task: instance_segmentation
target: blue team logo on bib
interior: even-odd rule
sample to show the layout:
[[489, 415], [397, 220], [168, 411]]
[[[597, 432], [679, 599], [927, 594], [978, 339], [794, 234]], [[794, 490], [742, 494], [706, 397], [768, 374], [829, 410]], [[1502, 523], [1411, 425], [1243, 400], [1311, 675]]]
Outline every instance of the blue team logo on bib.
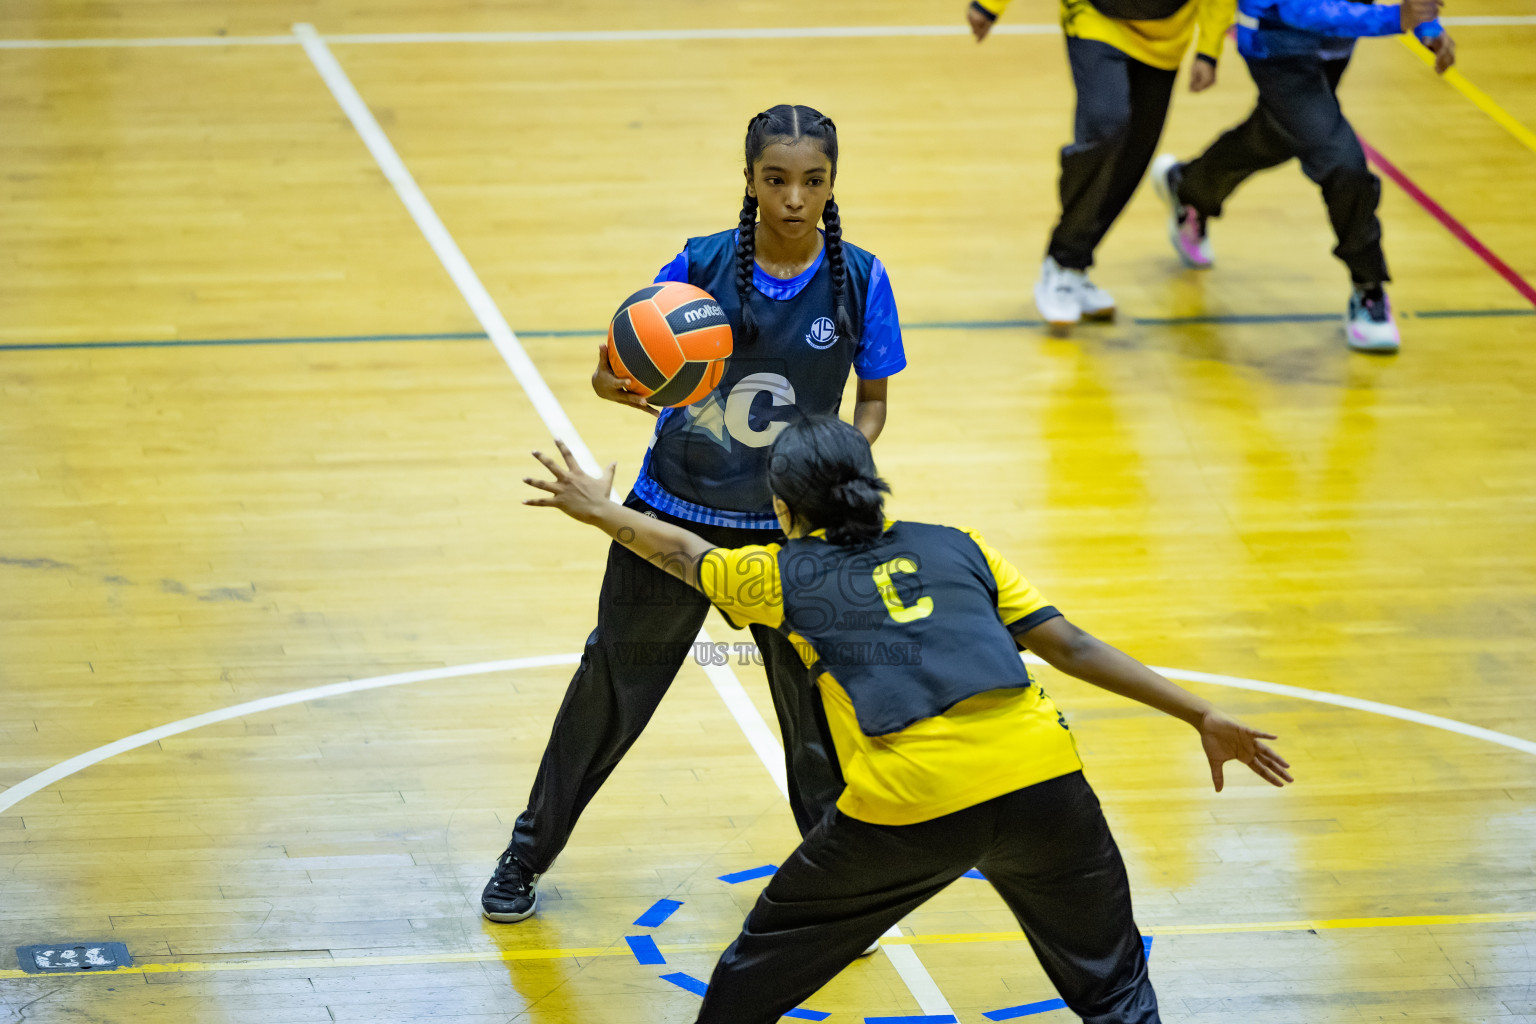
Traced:
[[837, 341], [837, 335], [835, 326], [832, 320], [826, 317], [819, 317], [812, 324], [809, 332], [805, 337], [806, 342], [814, 348], [821, 350], [829, 347]]

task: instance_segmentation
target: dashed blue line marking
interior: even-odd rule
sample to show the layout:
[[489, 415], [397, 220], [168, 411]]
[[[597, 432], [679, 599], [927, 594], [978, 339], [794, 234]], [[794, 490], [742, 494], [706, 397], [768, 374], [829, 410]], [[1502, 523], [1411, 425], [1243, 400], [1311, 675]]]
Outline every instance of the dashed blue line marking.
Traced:
[[1058, 998], [983, 1013], [988, 1020], [997, 1021], [1009, 1020], [1059, 1009], [1067, 1009], [1067, 1004], [1062, 1000]]
[[832, 1015], [827, 1012], [814, 1011], [797, 1008], [786, 1012], [782, 1016], [784, 1017], [817, 1021], [821, 1021], [826, 1019]]
[[654, 904], [634, 922], [634, 926], [653, 928], [660, 926], [678, 909], [683, 905], [681, 901], [662, 899]]
[[653, 937], [649, 935], [625, 936], [627, 943], [639, 963], [643, 965], [664, 965], [666, 960], [659, 950]]
[[961, 877], [985, 880], [985, 876], [977, 868], [972, 868], [964, 873]]
[[707, 983], [682, 972], [659, 976], [663, 980], [692, 993], [702, 997], [707, 991]]
[[719, 880], [732, 884], [736, 884], [742, 882], [771, 875], [775, 873], [777, 869], [775, 865], [766, 865], [754, 868], [719, 876]]

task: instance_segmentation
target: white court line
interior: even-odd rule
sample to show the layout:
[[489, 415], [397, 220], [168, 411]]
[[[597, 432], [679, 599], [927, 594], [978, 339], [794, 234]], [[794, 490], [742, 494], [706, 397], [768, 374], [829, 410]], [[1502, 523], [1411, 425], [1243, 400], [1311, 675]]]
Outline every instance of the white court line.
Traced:
[[[282, 693], [189, 717], [120, 739], [50, 767], [0, 792], [0, 812], [52, 784], [121, 753], [210, 724], [302, 702], [392, 686], [534, 668], [579, 663], [580, 653], [511, 659], [424, 670], [342, 682]], [[1357, 710], [1402, 720], [1485, 741], [1536, 756], [1536, 742], [1408, 708], [1332, 693], [1234, 676], [1155, 666], [1154, 670], [1170, 678], [1267, 693]], [[751, 742], [765, 761], [776, 761], [775, 782], [783, 793], [782, 749], [730, 670], [711, 665], [704, 669], [729, 674], [738, 694], [725, 699], [739, 722], [749, 708], [762, 732]], [[1034, 666], [1047, 664], [1037, 656], [1026, 654], [1023, 659]]]
[[[887, 26], [832, 26], [609, 30], [472, 32], [378, 33], [329, 34], [318, 37], [326, 42], [352, 45], [434, 43], [506, 43], [529, 44], [608, 42], [662, 42], [667, 41], [850, 38], [929, 37], [970, 35], [968, 26], [960, 23], [949, 25]], [[0, 40], [0, 49], [187, 47], [209, 47], [251, 45], [299, 45], [301, 41], [293, 36], [211, 36], [166, 38], [96, 38], [36, 40]], [[993, 35], [1052, 35], [1061, 32], [1055, 23], [1021, 23], [995, 26]]]
[[480, 675], [498, 672], [579, 663], [580, 653], [504, 660], [409, 672], [342, 682], [277, 694], [189, 717], [128, 736], [61, 762], [0, 792], [0, 813], [47, 786], [115, 756], [197, 728], [280, 707], [368, 690], [440, 679]]
[[65, 39], [14, 39], [0, 40], [0, 50], [88, 49], [99, 48], [211, 47], [228, 46], [297, 46], [297, 41], [290, 35], [278, 36], [226, 36], [150, 38], [87, 38]]
[[[626, 30], [385, 33], [340, 33], [320, 36], [327, 42], [354, 45], [446, 43], [502, 43], [525, 44], [781, 39], [929, 37], [964, 36], [971, 30], [964, 24], [943, 25], [885, 26], [828, 26]], [[300, 45], [293, 35], [274, 36], [231, 36], [136, 38], [22, 39], [0, 40], [0, 50], [114, 48], [266, 46]], [[1495, 27], [1536, 26], [1536, 16], [1450, 16], [1439, 19], [1448, 26]], [[1003, 36], [1054, 35], [1061, 31], [1055, 23], [1006, 23], [995, 26], [990, 34]]]
[[[1285, 696], [1373, 713], [1423, 725], [1505, 746], [1532, 755], [1536, 755], [1536, 743], [1507, 734], [1403, 707], [1333, 693], [1238, 677], [1162, 667], [1151, 666], [1155, 672], [1178, 679]], [[1030, 655], [1026, 660], [1044, 663]]]
[[[551, 435], [564, 441], [586, 470], [599, 473], [597, 462], [481, 282], [339, 64], [311, 25], [297, 23], [293, 29], [310, 59], [392, 185], [493, 343], [509, 366]], [[787, 797], [783, 751], [728, 666], [711, 666], [706, 674], [780, 790]], [[915, 953], [892, 958], [893, 965], [925, 1014], [953, 1014], [951, 1009]], [[698, 643], [713, 644], [706, 629], [699, 629]], [[901, 934], [894, 926], [888, 934]]]
[[[326, 42], [348, 44], [450, 43], [517, 43], [521, 44], [806, 39], [826, 39], [969, 36], [971, 31], [967, 24], [958, 23], [951, 25], [887, 26], [818, 26], [627, 30], [587, 30], [524, 32], [371, 33], [326, 35]], [[1052, 23], [1022, 23], [995, 26], [993, 35], [1057, 35], [1061, 32], [1059, 25]]]

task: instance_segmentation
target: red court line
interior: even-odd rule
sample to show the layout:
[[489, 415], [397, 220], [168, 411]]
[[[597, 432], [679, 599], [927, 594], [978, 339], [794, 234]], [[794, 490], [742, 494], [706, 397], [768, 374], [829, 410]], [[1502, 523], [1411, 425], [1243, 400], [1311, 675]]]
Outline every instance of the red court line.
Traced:
[[1381, 170], [1450, 232], [1501, 276], [1527, 300], [1536, 306], [1536, 288], [1488, 248], [1462, 224], [1419, 187], [1402, 171], [1360, 137], [1359, 141], [1369, 161]]

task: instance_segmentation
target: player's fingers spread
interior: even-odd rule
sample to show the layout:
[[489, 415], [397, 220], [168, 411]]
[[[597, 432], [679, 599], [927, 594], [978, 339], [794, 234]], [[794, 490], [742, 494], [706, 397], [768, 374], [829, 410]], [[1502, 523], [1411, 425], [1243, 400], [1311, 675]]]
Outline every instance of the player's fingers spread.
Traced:
[[556, 494], [560, 493], [560, 488], [554, 483], [547, 481], [539, 480], [529, 477], [524, 477], [523, 482], [531, 487]]
[[1278, 764], [1283, 767], [1289, 767], [1289, 763], [1275, 750], [1266, 744], [1260, 743], [1257, 746], [1259, 750], [1272, 759]]
[[1221, 792], [1224, 784], [1224, 775], [1222, 763], [1218, 761], [1211, 761], [1210, 766], [1213, 784], [1216, 792]]
[[1288, 780], [1283, 780], [1274, 772], [1261, 766], [1254, 766], [1255, 773], [1275, 787], [1283, 787]]
[[570, 471], [575, 472], [579, 470], [579, 466], [574, 456], [566, 444], [557, 438], [556, 443], [557, 447], [564, 459], [567, 467]]
[[559, 465], [539, 451], [534, 451], [532, 454], [545, 468], [554, 473], [557, 481], [563, 481], [565, 478], [565, 474]]
[[1276, 775], [1288, 782], [1294, 782], [1293, 776], [1286, 770], [1288, 766], [1272, 761], [1265, 761], [1265, 766]]

